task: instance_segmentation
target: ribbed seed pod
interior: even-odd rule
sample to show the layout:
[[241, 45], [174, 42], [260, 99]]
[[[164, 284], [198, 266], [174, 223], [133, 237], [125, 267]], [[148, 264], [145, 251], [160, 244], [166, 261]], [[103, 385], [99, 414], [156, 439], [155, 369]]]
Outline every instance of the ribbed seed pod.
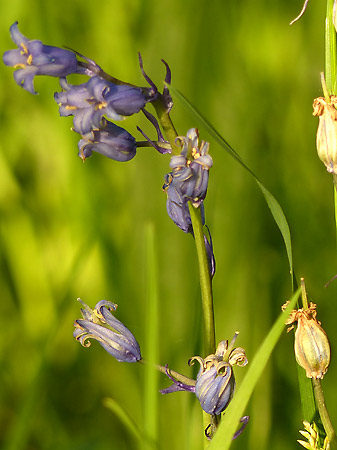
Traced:
[[[327, 371], [330, 361], [330, 346], [328, 338], [325, 332], [316, 318], [316, 306], [314, 303], [310, 303], [309, 308], [294, 310], [285, 324], [290, 324], [297, 322], [297, 328], [295, 334], [295, 340], [294, 347], [296, 359], [299, 365], [305, 369], [308, 378], [322, 378]], [[293, 326], [288, 329], [289, 331]]]

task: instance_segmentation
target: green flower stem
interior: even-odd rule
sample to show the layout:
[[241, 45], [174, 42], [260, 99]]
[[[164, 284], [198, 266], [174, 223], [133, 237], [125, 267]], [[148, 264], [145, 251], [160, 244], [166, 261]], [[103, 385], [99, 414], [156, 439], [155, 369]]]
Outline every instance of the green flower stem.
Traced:
[[[157, 370], [166, 375], [167, 375], [167, 371], [174, 378], [178, 381], [190, 386], [195, 386], [196, 382], [194, 379], [188, 377], [181, 374], [180, 373], [170, 369], [167, 369], [167, 367], [160, 365], [156, 364], [155, 367]], [[146, 360], [142, 359], [138, 362], [144, 365], [149, 364]]]
[[336, 174], [333, 174], [334, 193], [334, 204], [335, 218], [336, 236], [336, 243], [337, 241], [337, 178]]
[[336, 69], [337, 65], [336, 46], [336, 32], [334, 27], [333, 18], [333, 12], [334, 0], [327, 0], [326, 24], [325, 31], [325, 75], [326, 83], [329, 95], [336, 95]]
[[189, 201], [189, 208], [193, 229], [198, 259], [201, 291], [203, 316], [204, 334], [204, 354], [207, 355], [215, 353], [216, 348], [215, 335], [215, 329], [214, 316], [212, 287], [207, 255], [204, 239], [203, 227], [200, 208], [194, 208], [192, 204]]
[[[336, 42], [336, 33], [333, 21], [334, 0], [327, 0], [326, 24], [325, 31], [325, 74], [326, 84], [329, 95], [336, 95], [336, 77], [337, 65]], [[324, 396], [320, 381], [317, 379], [312, 379], [316, 403], [323, 425], [331, 445], [331, 450], [337, 450], [337, 442], [336, 435], [331, 422], [325, 403]], [[335, 174], [333, 175], [334, 193], [335, 220], [336, 226], [336, 236], [337, 234], [337, 178]]]
[[308, 302], [306, 290], [304, 279], [305, 278], [301, 278], [301, 289], [302, 299], [303, 309], [306, 310], [308, 309]]
[[176, 138], [178, 135], [176, 131], [168, 111], [166, 107], [165, 102], [162, 95], [159, 95], [157, 99], [152, 104], [154, 107], [159, 121], [162, 127], [166, 137], [171, 145], [173, 155], [177, 155], [180, 154], [181, 149], [176, 143]]
[[325, 403], [324, 396], [320, 381], [319, 379], [312, 379], [313, 386], [314, 388], [314, 392], [316, 403], [320, 416], [323, 425], [331, 446], [331, 450], [337, 450], [337, 442], [336, 435], [331, 422]]
[[[144, 147], [148, 147], [153, 149], [153, 144], [147, 141], [137, 141], [136, 144], [137, 144], [137, 148]], [[167, 143], [163, 143], [158, 141], [153, 141], [154, 144], [156, 144], [162, 148], [167, 150], [171, 149], [171, 145]]]

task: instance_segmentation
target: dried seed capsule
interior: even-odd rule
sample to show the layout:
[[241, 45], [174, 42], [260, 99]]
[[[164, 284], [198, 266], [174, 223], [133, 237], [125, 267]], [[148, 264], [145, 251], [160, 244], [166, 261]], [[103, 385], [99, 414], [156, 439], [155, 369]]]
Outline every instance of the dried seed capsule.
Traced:
[[321, 160], [325, 165], [329, 173], [337, 174], [337, 111], [335, 107], [337, 104], [337, 96], [331, 96], [329, 104], [323, 97], [315, 99], [313, 105], [313, 115], [319, 116], [319, 126], [318, 126], [316, 142], [318, 155]]
[[[285, 324], [291, 324], [297, 320], [298, 325], [295, 334], [295, 341], [294, 345], [295, 355], [298, 364], [306, 370], [306, 374], [308, 378], [323, 378], [323, 377], [327, 370], [330, 362], [330, 345], [326, 333], [320, 325], [316, 318], [316, 306], [314, 303], [310, 303], [309, 308], [305, 310], [303, 309], [294, 310]], [[292, 328], [291, 326], [288, 331]]]

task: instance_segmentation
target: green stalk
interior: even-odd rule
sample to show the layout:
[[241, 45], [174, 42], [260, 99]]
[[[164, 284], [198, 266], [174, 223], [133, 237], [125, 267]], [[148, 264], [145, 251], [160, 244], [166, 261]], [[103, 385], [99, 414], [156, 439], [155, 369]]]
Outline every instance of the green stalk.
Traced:
[[[336, 43], [336, 31], [334, 25], [333, 15], [334, 11], [334, 0], [327, 0], [327, 2], [325, 36], [325, 77], [327, 89], [329, 95], [336, 95], [336, 76], [337, 66]], [[336, 437], [325, 403], [323, 391], [321, 385], [320, 380], [314, 379], [312, 380], [315, 398], [317, 407], [325, 430], [331, 445], [331, 449], [337, 449], [337, 442]], [[334, 202], [335, 214], [336, 234], [337, 232], [337, 209], [336, 174], [333, 175], [334, 191]]]
[[331, 446], [331, 450], [337, 450], [337, 442], [336, 435], [329, 416], [327, 408], [326, 408], [324, 396], [320, 380], [312, 378], [312, 381], [314, 389], [314, 393], [317, 407], [319, 412], [320, 417]]
[[211, 279], [209, 271], [208, 261], [204, 238], [203, 226], [202, 221], [200, 208], [194, 208], [192, 204], [189, 201], [189, 208], [193, 229], [199, 266], [199, 271], [203, 314], [204, 336], [203, 342], [204, 344], [203, 350], [205, 355], [214, 354], [216, 349], [215, 334], [214, 312], [213, 307], [213, 297]]
[[302, 299], [303, 309], [306, 310], [308, 309], [308, 302], [306, 290], [304, 279], [305, 278], [301, 278], [301, 289]]
[[325, 33], [325, 75], [326, 83], [329, 95], [336, 95], [336, 69], [337, 65], [336, 48], [336, 34], [334, 25], [333, 20], [333, 12], [334, 0], [327, 0], [326, 22]]
[[333, 175], [334, 193], [334, 205], [335, 217], [336, 235], [336, 243], [337, 241], [337, 186], [337, 177], [334, 173]]
[[181, 149], [176, 143], [177, 131], [176, 131], [168, 111], [166, 106], [162, 95], [159, 95], [158, 97], [152, 104], [155, 109], [158, 119], [169, 142], [171, 146], [173, 155], [177, 155], [180, 154]]
[[[204, 238], [203, 226], [200, 208], [194, 208], [192, 204], [188, 202], [196, 248], [198, 261], [202, 303], [203, 319], [203, 351], [205, 355], [214, 354], [216, 349], [215, 330], [214, 316], [212, 287], [207, 255]], [[159, 96], [156, 101], [152, 103], [154, 107], [160, 123], [172, 149], [172, 155], [179, 155], [181, 151], [180, 147], [176, 142], [177, 134], [166, 106], [163, 96]], [[203, 412], [203, 418], [204, 430], [211, 423], [214, 428], [217, 424], [217, 420], [213, 417]], [[182, 381], [183, 376], [172, 371], [170, 372], [175, 378]], [[204, 438], [204, 448], [206, 449], [209, 443], [206, 436]], [[166, 369], [161, 366], [156, 367], [166, 374]]]
[[[216, 349], [215, 330], [214, 316], [213, 297], [211, 279], [209, 271], [208, 261], [204, 238], [203, 226], [200, 208], [194, 208], [190, 201], [189, 204], [189, 209], [191, 218], [197, 253], [199, 268], [200, 284], [202, 301], [203, 321], [203, 350], [205, 355], [214, 354]], [[203, 422], [204, 430], [211, 423], [213, 430], [217, 425], [214, 416], [209, 415], [203, 411]], [[208, 448], [209, 442], [206, 436], [204, 438], [204, 448]]]
[[141, 360], [137, 362], [140, 363], [144, 365], [151, 365], [156, 369], [162, 373], [166, 375], [167, 375], [167, 372], [176, 380], [190, 386], [194, 386], [195, 384], [195, 380], [181, 374], [180, 373], [170, 369], [167, 369], [167, 367], [157, 364], [153, 365], [146, 360], [142, 359]]
[[[204, 333], [204, 354], [208, 355], [215, 352], [216, 348], [214, 316], [212, 287], [204, 238], [203, 227], [200, 208], [194, 208], [189, 201], [189, 207], [194, 235], [199, 267], [200, 284], [201, 290], [203, 317]], [[161, 95], [152, 103], [156, 111], [159, 121], [172, 148], [172, 155], [180, 154], [181, 150], [176, 143], [177, 133], [165, 104], [163, 97]]]

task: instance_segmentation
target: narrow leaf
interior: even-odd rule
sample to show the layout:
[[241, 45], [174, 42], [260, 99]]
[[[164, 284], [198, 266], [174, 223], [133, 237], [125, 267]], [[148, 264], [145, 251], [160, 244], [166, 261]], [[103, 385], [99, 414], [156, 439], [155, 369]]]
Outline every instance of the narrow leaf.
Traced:
[[120, 421], [126, 428], [139, 442], [139, 443], [143, 440], [143, 436], [140, 430], [135, 422], [120, 404], [117, 403], [114, 399], [110, 398], [105, 398], [103, 401], [104, 406], [106, 407], [118, 417]]

